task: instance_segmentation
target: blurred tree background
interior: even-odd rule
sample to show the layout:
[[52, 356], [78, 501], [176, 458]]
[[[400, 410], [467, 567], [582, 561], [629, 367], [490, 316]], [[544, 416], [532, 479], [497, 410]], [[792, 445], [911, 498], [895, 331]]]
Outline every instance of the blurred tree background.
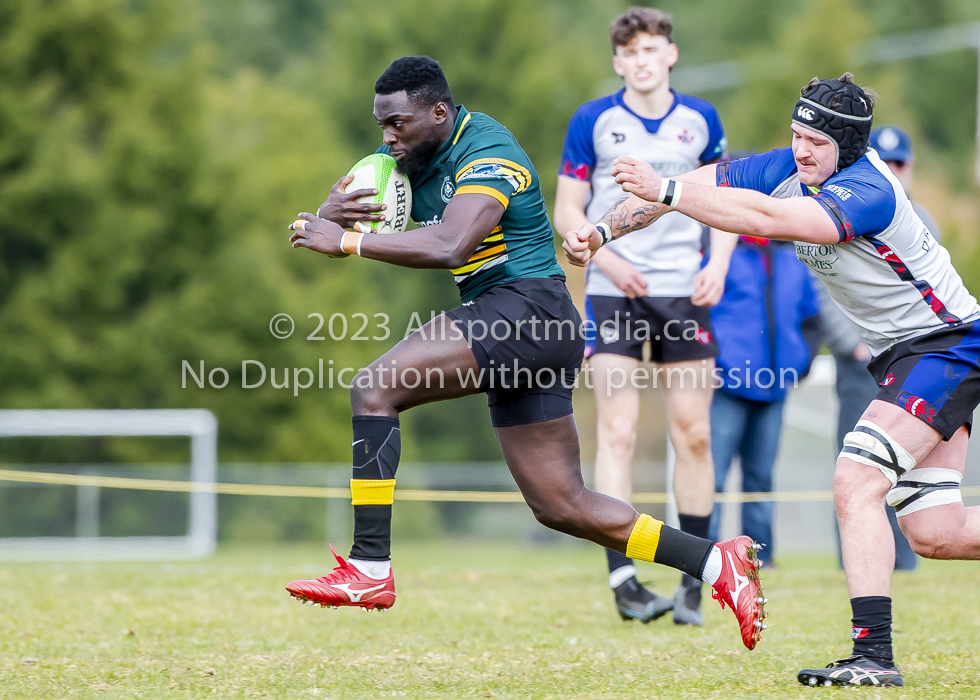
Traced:
[[[629, 3], [603, 0], [347, 0], [5, 0], [0, 6], [0, 405], [6, 408], [207, 407], [220, 418], [221, 461], [346, 461], [349, 457], [349, 407], [346, 390], [333, 389], [241, 388], [241, 361], [257, 360], [281, 376], [297, 368], [362, 367], [403, 335], [413, 311], [423, 319], [459, 303], [449, 272], [404, 270], [356, 259], [332, 260], [288, 247], [286, 226], [299, 211], [314, 211], [334, 181], [380, 141], [371, 113], [374, 80], [396, 56], [425, 52], [442, 62], [457, 101], [490, 114], [512, 130], [535, 163], [551, 204], [565, 125], [579, 103], [615, 89], [606, 27]], [[718, 104], [733, 150], [764, 149], [787, 143], [790, 105], [810, 76], [837, 76], [852, 65], [856, 44], [899, 33], [980, 20], [980, 4], [973, 0], [669, 0], [658, 5], [674, 14], [682, 67], [739, 59], [751, 67], [743, 86], [700, 94]], [[972, 174], [978, 55], [967, 50], [857, 69], [858, 81], [876, 87], [883, 97], [875, 121], [899, 123], [914, 135], [919, 159], [917, 192], [938, 218], [961, 273], [975, 293], [980, 291], [980, 216]], [[413, 410], [404, 416], [405, 460], [496, 460], [499, 456], [482, 396]], [[106, 439], [67, 443], [47, 440], [0, 445], [7, 459], [88, 461], [184, 459], [184, 445]], [[374, 313], [388, 314], [391, 336], [384, 340], [344, 341], [305, 339], [317, 325], [307, 314], [359, 313], [371, 320], [365, 336], [380, 335]], [[199, 388], [190, 375], [182, 388], [182, 363], [225, 368], [231, 377], [225, 389]], [[272, 338], [268, 321], [279, 312], [296, 319], [296, 332], [287, 341]]]

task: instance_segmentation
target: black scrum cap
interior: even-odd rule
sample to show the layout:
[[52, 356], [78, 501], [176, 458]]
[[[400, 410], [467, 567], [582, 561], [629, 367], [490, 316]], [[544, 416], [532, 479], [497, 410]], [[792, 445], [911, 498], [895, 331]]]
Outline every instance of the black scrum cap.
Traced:
[[867, 151], [873, 116], [873, 104], [862, 88], [850, 81], [850, 74], [845, 74], [841, 80], [829, 79], [813, 81], [801, 90], [801, 97], [795, 106], [792, 121], [805, 127], [817, 131], [831, 139], [836, 144], [838, 156], [837, 172], [855, 163]]

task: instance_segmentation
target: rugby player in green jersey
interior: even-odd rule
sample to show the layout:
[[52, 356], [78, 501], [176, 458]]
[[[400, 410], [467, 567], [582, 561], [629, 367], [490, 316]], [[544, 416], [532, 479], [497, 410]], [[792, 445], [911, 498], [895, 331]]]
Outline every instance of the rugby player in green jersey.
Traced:
[[399, 413], [417, 405], [486, 392], [492, 422], [507, 464], [535, 517], [544, 525], [641, 559], [671, 566], [714, 585], [715, 597], [735, 610], [745, 645], [753, 649], [764, 625], [754, 546], [747, 536], [717, 544], [673, 529], [618, 500], [589, 490], [583, 482], [571, 394], [585, 351], [581, 321], [565, 286], [538, 177], [529, 159], [510, 132], [489, 117], [455, 105], [440, 65], [430, 57], [412, 56], [396, 60], [375, 83], [374, 115], [383, 131], [383, 151], [393, 155], [413, 188], [412, 218], [423, 227], [412, 232], [382, 236], [347, 232], [356, 222], [377, 221], [386, 215], [379, 205], [356, 202], [374, 190], [343, 193], [351, 179], [341, 178], [316, 214], [301, 214], [290, 240], [293, 246], [337, 257], [346, 253], [405, 267], [451, 269], [464, 302], [401, 341], [352, 381], [354, 543], [348, 560], [320, 579], [291, 582], [286, 588], [293, 596], [313, 604], [387, 610], [395, 601], [395, 587], [390, 565], [390, 528], [395, 479], [400, 454]]

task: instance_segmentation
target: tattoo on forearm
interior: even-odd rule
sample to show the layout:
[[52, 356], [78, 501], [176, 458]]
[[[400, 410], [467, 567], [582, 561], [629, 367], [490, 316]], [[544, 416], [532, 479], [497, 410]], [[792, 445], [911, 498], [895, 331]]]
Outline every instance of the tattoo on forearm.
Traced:
[[643, 228], [647, 227], [670, 208], [665, 205], [656, 203], [644, 202], [632, 208], [629, 204], [630, 197], [626, 197], [611, 208], [601, 220], [607, 224], [615, 237]]

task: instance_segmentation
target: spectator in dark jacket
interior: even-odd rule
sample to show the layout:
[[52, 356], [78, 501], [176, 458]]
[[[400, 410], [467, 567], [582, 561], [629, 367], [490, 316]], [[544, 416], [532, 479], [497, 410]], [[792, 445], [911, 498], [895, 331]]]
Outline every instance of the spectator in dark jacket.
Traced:
[[[720, 352], [716, 361], [723, 374], [717, 376], [711, 411], [711, 443], [716, 476], [716, 491], [721, 492], [734, 456], [740, 457], [743, 492], [767, 492], [772, 490], [772, 475], [781, 435], [783, 406], [787, 390], [806, 374], [819, 343], [819, 304], [814, 282], [808, 268], [798, 260], [792, 243], [742, 237], [732, 255], [723, 297], [710, 314]], [[742, 533], [765, 545], [760, 557], [769, 564], [773, 556], [773, 505], [770, 501], [741, 504]], [[718, 539], [720, 505], [715, 504], [710, 537]]]

